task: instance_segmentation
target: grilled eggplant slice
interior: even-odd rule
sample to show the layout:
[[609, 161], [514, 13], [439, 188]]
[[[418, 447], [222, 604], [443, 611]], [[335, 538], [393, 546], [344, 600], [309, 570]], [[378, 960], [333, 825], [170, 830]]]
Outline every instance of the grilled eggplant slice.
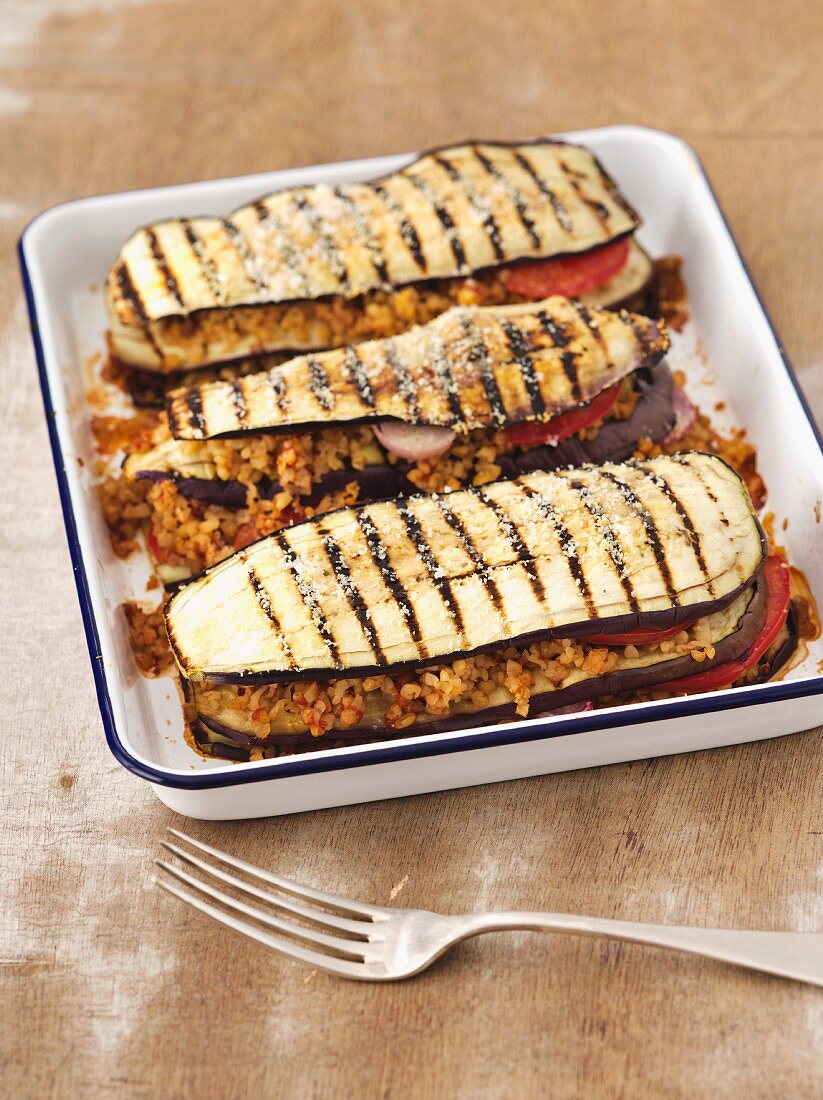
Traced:
[[[621, 460], [630, 456], [641, 438], [662, 439], [675, 423], [672, 408], [673, 379], [665, 359], [652, 367], [638, 371], [634, 382], [639, 396], [633, 411], [625, 420], [605, 420], [594, 438], [569, 437], [556, 445], [544, 445], [498, 455], [495, 460], [504, 478], [512, 478], [524, 473]], [[186, 496], [231, 508], [241, 507], [247, 503], [247, 487], [239, 481], [219, 478], [206, 441], [167, 440], [149, 451], [128, 455], [123, 466], [124, 475], [135, 480], [173, 480], [179, 492]], [[360, 500], [365, 502], [416, 493], [418, 489], [407, 476], [414, 464], [407, 462], [386, 463], [380, 450], [361, 470], [349, 466], [328, 472], [316, 482], [311, 493], [301, 498], [302, 503], [313, 507], [327, 494], [337, 492], [353, 482], [358, 486]], [[262, 480], [255, 486], [260, 497], [271, 497], [282, 491], [282, 484], [272, 480]]]
[[429, 323], [396, 337], [297, 358], [269, 370], [227, 382], [218, 381], [181, 390], [167, 400], [170, 432], [177, 439], [205, 439], [263, 430], [290, 430], [336, 424], [389, 420], [448, 428], [459, 433], [529, 421], [546, 421], [593, 398], [632, 372], [661, 360], [669, 345], [665, 325], [642, 316], [588, 308], [561, 296], [540, 303], [492, 308], [455, 307]]
[[238, 684], [373, 673], [382, 668], [400, 669], [548, 637], [584, 637], [590, 633], [676, 625], [723, 609], [754, 582], [765, 556], [765, 540], [743, 482], [725, 462], [713, 455], [692, 452], [637, 462], [533, 474], [443, 496], [427, 495], [340, 510], [270, 535], [205, 572], [171, 599], [166, 609], [166, 628], [181, 672], [188, 680]]
[[[279, 348], [306, 349], [342, 342], [326, 311], [305, 309], [310, 303], [359, 301], [364, 310], [374, 297], [420, 281], [447, 280], [522, 260], [582, 253], [632, 234], [640, 220], [589, 150], [561, 142], [546, 140], [516, 145], [477, 143], [441, 149], [425, 155], [398, 172], [376, 181], [292, 188], [275, 193], [224, 218], [208, 217], [167, 221], [138, 230], [126, 243], [109, 276], [107, 291], [113, 350], [123, 362], [165, 372]], [[627, 274], [610, 303], [630, 295], [630, 281], [642, 278], [643, 257], [637, 252], [631, 274]]]

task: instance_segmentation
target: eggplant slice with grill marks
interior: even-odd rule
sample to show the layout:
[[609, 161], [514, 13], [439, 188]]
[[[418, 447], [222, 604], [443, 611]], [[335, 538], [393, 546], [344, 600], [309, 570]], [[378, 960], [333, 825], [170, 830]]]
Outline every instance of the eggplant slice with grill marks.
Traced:
[[[641, 438], [661, 440], [674, 425], [672, 405], [673, 378], [665, 360], [647, 368], [640, 368], [631, 379], [638, 396], [633, 411], [624, 419], [604, 419], [594, 437], [571, 436], [556, 444], [546, 444], [498, 454], [495, 459], [502, 478], [512, 478], [524, 473], [619, 460], [630, 457]], [[181, 441], [167, 440], [146, 452], [134, 453], [126, 458], [123, 469], [128, 478], [155, 481], [172, 480], [180, 493], [190, 498], [237, 509], [247, 503], [248, 487], [240, 481], [219, 477], [207, 441]], [[411, 494], [420, 491], [408, 477], [416, 464], [408, 461], [386, 462], [378, 455], [361, 468], [349, 466], [330, 471], [317, 479], [310, 494], [301, 497], [301, 504], [315, 506], [325, 495], [337, 492], [353, 482], [358, 486], [360, 500], [364, 502]], [[277, 480], [265, 478], [256, 483], [256, 491], [261, 498], [271, 498], [284, 489]]]
[[481, 428], [498, 428], [529, 421], [544, 422], [589, 401], [639, 368], [651, 366], [662, 358], [669, 346], [665, 325], [639, 315], [586, 308], [576, 301], [557, 296], [535, 304], [485, 308], [456, 307], [424, 325], [399, 336], [297, 358], [266, 371], [229, 382], [220, 381], [187, 388], [171, 395], [167, 403], [170, 431], [175, 438], [194, 440], [231, 436], [252, 431], [283, 431], [352, 423], [390, 421], [446, 428], [461, 434]]
[[717, 456], [694, 452], [651, 460], [534, 474], [444, 496], [426, 495], [339, 510], [273, 534], [206, 571], [172, 598], [166, 608], [166, 627], [181, 674], [192, 683], [245, 684], [372, 675], [388, 668], [392, 672], [543, 639], [580, 638], [597, 633], [672, 626], [721, 612], [752, 587], [765, 558], [765, 540], [742, 480]]
[[[427, 319], [458, 300], [468, 275], [484, 285], [516, 261], [582, 255], [631, 236], [640, 220], [590, 151], [564, 142], [543, 140], [521, 144], [471, 143], [430, 152], [397, 172], [376, 181], [288, 188], [235, 211], [230, 217], [181, 218], [141, 228], [125, 244], [108, 278], [107, 297], [114, 354], [123, 362], [164, 373], [272, 350], [323, 348], [346, 342], [356, 330], [359, 339], [408, 327], [409, 297], [403, 289], [413, 285], [418, 320]], [[639, 293], [652, 276], [649, 258], [632, 241], [627, 264], [597, 290], [594, 304], [615, 304]], [[370, 332], [369, 307], [376, 302], [394, 315]], [[509, 302], [503, 280], [487, 292]]]

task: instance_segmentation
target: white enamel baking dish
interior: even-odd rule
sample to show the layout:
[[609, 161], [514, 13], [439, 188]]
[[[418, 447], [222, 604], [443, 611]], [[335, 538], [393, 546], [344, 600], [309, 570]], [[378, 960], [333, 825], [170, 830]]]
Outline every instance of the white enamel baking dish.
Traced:
[[[124, 766], [151, 783], [160, 799], [180, 813], [203, 819], [250, 818], [386, 798], [732, 744], [788, 734], [823, 723], [823, 678], [817, 671], [823, 651], [821, 641], [811, 645], [806, 659], [781, 682], [669, 701], [617, 707], [582, 715], [530, 720], [245, 764], [200, 760], [183, 741], [179, 695], [171, 679], [151, 681], [139, 676], [130, 649], [121, 605], [127, 598], [146, 599], [147, 561], [120, 562], [111, 551], [91, 479], [93, 448], [84, 393], [88, 358], [103, 349], [106, 323], [100, 288], [123, 240], [139, 225], [170, 216], [227, 212], [273, 189], [307, 183], [366, 179], [394, 170], [412, 158], [408, 154], [77, 200], [45, 211], [27, 228], [20, 242], [20, 256], [56, 470], [104, 729], [112, 752]], [[592, 147], [644, 218], [640, 239], [652, 254], [682, 254], [694, 322], [675, 343], [672, 361], [687, 371], [689, 392], [708, 408], [725, 400], [727, 420], [747, 427], [769, 489], [769, 508], [789, 523], [784, 537], [792, 562], [805, 572], [818, 598], [823, 591], [823, 558], [819, 552], [819, 514], [823, 492], [823, 444], [788, 363], [693, 149], [671, 135], [636, 127], [612, 127], [564, 135]]]

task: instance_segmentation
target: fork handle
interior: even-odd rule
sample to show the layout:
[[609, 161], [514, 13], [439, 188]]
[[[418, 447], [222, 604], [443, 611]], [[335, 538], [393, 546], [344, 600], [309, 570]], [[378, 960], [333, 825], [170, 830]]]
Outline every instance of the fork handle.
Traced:
[[654, 924], [562, 914], [509, 912], [491, 912], [458, 918], [464, 923], [460, 940], [490, 931], [529, 930], [603, 937], [657, 946], [690, 953], [816, 985], [823, 986], [823, 934], [719, 929], [661, 924]]

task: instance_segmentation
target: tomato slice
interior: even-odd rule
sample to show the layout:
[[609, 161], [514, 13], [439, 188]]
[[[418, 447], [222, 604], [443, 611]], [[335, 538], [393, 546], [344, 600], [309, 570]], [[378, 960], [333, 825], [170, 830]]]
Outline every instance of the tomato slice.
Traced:
[[665, 640], [675, 636], [683, 630], [688, 628], [692, 623], [667, 628], [638, 630], [621, 633], [590, 635], [582, 639], [588, 644], [615, 646], [634, 644], [648, 644]]
[[259, 539], [260, 535], [256, 525], [252, 520], [238, 527], [233, 544], [233, 549], [237, 551], [246, 547]]
[[507, 442], [512, 445], [536, 446], [548, 443], [554, 445], [582, 430], [603, 417], [610, 411], [616, 402], [620, 391], [620, 382], [600, 393], [589, 403], [560, 414], [546, 422], [532, 421], [508, 426], [505, 430]]
[[160, 546], [154, 533], [153, 529], [149, 527], [146, 536], [147, 547], [152, 558], [157, 564], [164, 564], [167, 556]]
[[[238, 527], [233, 544], [233, 549], [237, 551], [248, 546], [264, 537], [265, 532], [261, 532], [254, 520], [250, 520]], [[300, 522], [305, 518], [305, 512], [299, 502], [294, 502], [283, 510], [280, 516], [280, 522], [283, 527], [291, 526], [295, 523]]]
[[767, 587], [767, 608], [764, 624], [746, 654], [737, 660], [725, 663], [701, 673], [659, 685], [660, 689], [696, 693], [728, 687], [760, 659], [777, 637], [787, 618], [790, 599], [790, 574], [788, 565], [783, 558], [775, 553], [767, 558], [763, 571], [762, 578]]
[[571, 297], [582, 294], [606, 282], [620, 271], [628, 261], [631, 241], [628, 237], [580, 255], [572, 255], [552, 259], [520, 262], [511, 269], [506, 281], [506, 287], [509, 291], [537, 300], [556, 295]]

